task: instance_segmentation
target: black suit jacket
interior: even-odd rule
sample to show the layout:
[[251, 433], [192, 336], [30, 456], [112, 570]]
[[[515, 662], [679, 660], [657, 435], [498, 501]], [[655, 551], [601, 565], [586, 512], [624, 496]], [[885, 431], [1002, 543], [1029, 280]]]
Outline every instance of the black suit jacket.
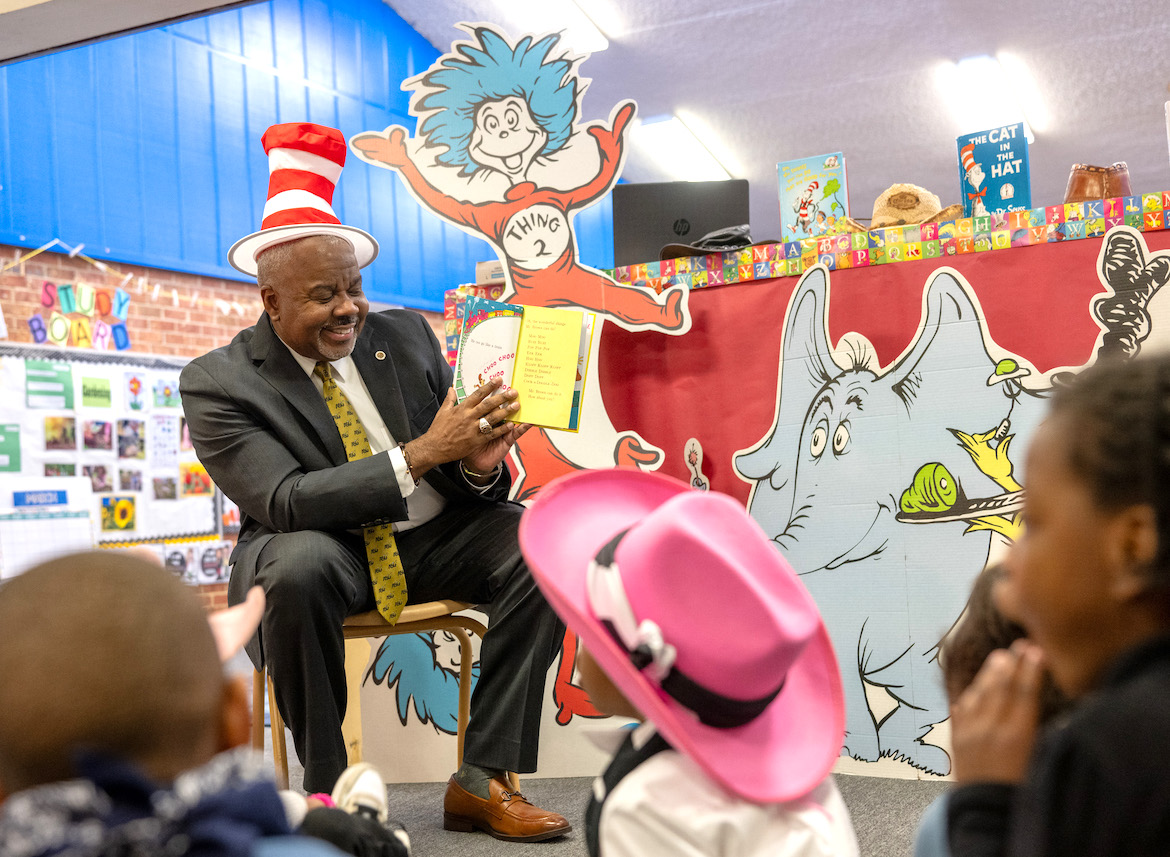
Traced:
[[[180, 390], [193, 446], [214, 481], [241, 509], [241, 534], [233, 556], [232, 595], [242, 594], [251, 583], [256, 555], [272, 534], [300, 530], [349, 531], [374, 522], [405, 520], [408, 513], [392, 467], [385, 454], [348, 462], [338, 431], [319, 391], [275, 333], [265, 313], [254, 326], [239, 333], [232, 342], [189, 363], [181, 373]], [[352, 355], [376, 407], [396, 441], [408, 441], [426, 432], [452, 383], [452, 372], [431, 329], [421, 316], [405, 309], [368, 314]], [[507, 469], [492, 488], [480, 495], [460, 474], [458, 461], [430, 470], [423, 478], [451, 502], [489, 502], [507, 500], [511, 482]]]

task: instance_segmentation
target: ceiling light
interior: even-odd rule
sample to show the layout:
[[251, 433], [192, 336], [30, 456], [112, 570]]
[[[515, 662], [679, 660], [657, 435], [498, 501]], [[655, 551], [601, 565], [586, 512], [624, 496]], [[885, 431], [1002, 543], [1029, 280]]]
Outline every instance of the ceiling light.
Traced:
[[1049, 130], [1051, 121], [1050, 114], [1034, 77], [1022, 59], [1014, 54], [1001, 51], [996, 56], [1012, 86], [1012, 90], [1031, 130], [1039, 134]]
[[1024, 122], [1028, 143], [1034, 142], [1033, 128], [1047, 126], [1047, 113], [1033, 80], [1022, 61], [1012, 55], [1004, 54], [1005, 63], [992, 56], [981, 55], [942, 65], [938, 70], [937, 83], [958, 124], [958, 133], [969, 133]]
[[728, 172], [682, 121], [676, 115], [646, 120], [636, 123], [631, 132], [631, 144], [642, 152], [644, 157], [651, 159], [657, 168], [665, 172], [674, 180], [701, 181], [727, 180], [731, 178]]
[[596, 53], [608, 48], [609, 42], [607, 38], [582, 9], [571, 0], [497, 0], [502, 13], [518, 25], [515, 31], [539, 34], [554, 32], [562, 32], [562, 43], [577, 54]]

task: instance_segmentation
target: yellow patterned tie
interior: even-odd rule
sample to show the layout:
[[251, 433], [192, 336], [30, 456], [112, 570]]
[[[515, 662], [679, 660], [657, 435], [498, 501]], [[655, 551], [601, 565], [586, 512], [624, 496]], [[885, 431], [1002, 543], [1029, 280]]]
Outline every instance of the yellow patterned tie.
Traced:
[[[391, 523], [366, 526], [363, 530], [369, 568], [378, 612], [392, 625], [396, 622], [407, 600], [406, 582]], [[318, 361], [313, 372], [322, 380], [324, 398], [345, 446], [347, 457], [350, 461], [368, 457], [371, 453], [367, 435], [349, 400], [331, 377], [330, 363]]]

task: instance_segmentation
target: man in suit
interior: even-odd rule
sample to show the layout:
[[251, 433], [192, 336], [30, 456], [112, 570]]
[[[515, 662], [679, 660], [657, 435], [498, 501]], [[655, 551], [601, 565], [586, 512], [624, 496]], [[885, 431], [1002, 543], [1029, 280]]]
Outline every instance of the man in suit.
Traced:
[[[465, 741], [464, 764], [447, 785], [444, 826], [459, 830], [482, 829], [499, 838], [528, 841], [560, 836], [570, 828], [562, 816], [538, 808], [509, 791], [504, 771], [534, 772], [546, 672], [558, 648], [564, 628], [538, 592], [517, 546], [521, 506], [507, 501], [511, 479], [503, 460], [526, 427], [504, 421], [519, 408], [515, 393], [491, 382], [456, 404], [450, 368], [424, 318], [406, 309], [369, 314], [360, 271], [378, 252], [372, 236], [339, 223], [328, 204], [345, 155], [344, 139], [335, 129], [299, 124], [274, 126], [263, 137], [272, 170], [263, 229], [236, 243], [228, 257], [239, 269], [257, 276], [265, 314], [229, 344], [191, 362], [182, 373], [180, 389], [194, 447], [216, 483], [242, 510], [241, 532], [232, 560], [229, 600], [237, 603], [254, 583], [264, 588], [268, 603], [258, 635], [247, 648], [255, 664], [266, 663], [304, 768], [306, 792], [328, 791], [347, 763], [341, 728], [346, 699], [342, 621], [347, 615], [386, 606], [375, 598], [368, 533], [391, 523], [408, 602], [449, 598], [481, 604], [490, 618]], [[353, 420], [359, 422], [369, 453], [348, 453], [342, 437]], [[306, 215], [305, 194], [320, 194], [327, 183], [328, 198], [313, 199]], [[339, 396], [347, 405], [345, 423], [332, 407]], [[306, 182], [300, 174], [315, 170], [319, 178]], [[289, 183], [304, 185], [289, 195]]]

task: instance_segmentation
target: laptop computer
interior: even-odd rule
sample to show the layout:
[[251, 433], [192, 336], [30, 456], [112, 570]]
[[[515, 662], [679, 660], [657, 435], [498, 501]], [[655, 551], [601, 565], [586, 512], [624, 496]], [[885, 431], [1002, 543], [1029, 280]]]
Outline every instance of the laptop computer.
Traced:
[[661, 249], [668, 244], [692, 242], [715, 230], [749, 223], [749, 182], [743, 179], [722, 181], [694, 182], [689, 181], [617, 184], [612, 189], [615, 267], [657, 261]]

